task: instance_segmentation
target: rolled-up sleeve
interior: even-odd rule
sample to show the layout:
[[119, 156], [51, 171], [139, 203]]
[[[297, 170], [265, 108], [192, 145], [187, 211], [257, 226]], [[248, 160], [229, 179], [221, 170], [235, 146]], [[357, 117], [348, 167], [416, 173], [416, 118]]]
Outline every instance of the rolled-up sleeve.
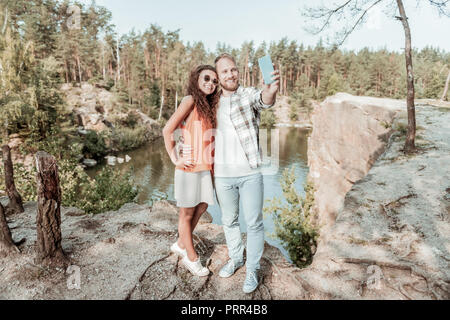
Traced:
[[265, 104], [262, 99], [262, 90], [260, 89], [254, 89], [254, 91], [252, 94], [252, 107], [257, 110], [266, 109], [273, 107], [275, 103], [275, 100], [273, 104], [269, 105]]
[[274, 99], [274, 102], [272, 104], [268, 105], [263, 102], [262, 97], [262, 90], [260, 90], [259, 98], [259, 102], [261, 106], [262, 109], [267, 109], [273, 107], [275, 105], [276, 99]]

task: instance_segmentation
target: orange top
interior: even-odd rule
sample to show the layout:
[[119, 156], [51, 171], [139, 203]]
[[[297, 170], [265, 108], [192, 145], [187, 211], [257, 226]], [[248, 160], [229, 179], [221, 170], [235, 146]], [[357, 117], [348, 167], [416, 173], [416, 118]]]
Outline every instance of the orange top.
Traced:
[[178, 142], [180, 150], [180, 156], [184, 156], [192, 160], [196, 165], [192, 168], [184, 168], [181, 166], [176, 166], [176, 169], [182, 170], [186, 172], [193, 172], [208, 171], [213, 169], [214, 152], [212, 143], [214, 139], [212, 127], [208, 122], [202, 120], [195, 106], [194, 106], [193, 110], [177, 129], [181, 129], [181, 135]]

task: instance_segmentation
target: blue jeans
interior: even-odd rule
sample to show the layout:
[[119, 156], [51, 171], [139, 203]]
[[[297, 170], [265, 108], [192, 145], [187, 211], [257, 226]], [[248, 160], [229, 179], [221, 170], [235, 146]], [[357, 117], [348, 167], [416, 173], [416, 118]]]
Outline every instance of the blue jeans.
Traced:
[[264, 187], [263, 184], [263, 177], [261, 173], [251, 175], [242, 177], [216, 177], [215, 182], [216, 192], [222, 214], [222, 223], [230, 257], [234, 262], [243, 261], [243, 253], [244, 249], [238, 220], [239, 214], [239, 199], [242, 199], [242, 206], [247, 226], [247, 259], [246, 264], [247, 272], [260, 269], [260, 260], [262, 256], [264, 248], [264, 229], [262, 212]]

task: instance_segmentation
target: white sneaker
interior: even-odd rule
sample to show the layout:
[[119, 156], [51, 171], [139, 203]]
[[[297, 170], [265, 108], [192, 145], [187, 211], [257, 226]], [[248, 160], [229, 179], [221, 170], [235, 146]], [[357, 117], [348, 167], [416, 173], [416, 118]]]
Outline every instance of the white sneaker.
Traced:
[[181, 249], [179, 246], [177, 240], [170, 248], [171, 251], [176, 254], [184, 258], [186, 255], [187, 257], [187, 253], [186, 249]]
[[183, 265], [193, 274], [200, 277], [207, 276], [210, 272], [208, 268], [202, 266], [201, 261], [200, 263], [200, 258], [193, 262], [189, 260], [189, 259], [186, 255], [182, 260]]
[[231, 259], [230, 258], [225, 266], [223, 266], [219, 273], [219, 277], [226, 278], [231, 277], [236, 271], [236, 270], [244, 265], [243, 261], [238, 261], [240, 262], [236, 263]]

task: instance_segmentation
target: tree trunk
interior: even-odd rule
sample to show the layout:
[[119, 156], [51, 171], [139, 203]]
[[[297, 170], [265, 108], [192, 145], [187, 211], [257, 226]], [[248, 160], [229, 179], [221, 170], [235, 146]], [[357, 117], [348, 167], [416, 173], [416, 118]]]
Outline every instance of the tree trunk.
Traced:
[[441, 101], [446, 101], [447, 99], [447, 94], [449, 86], [450, 80], [450, 69], [446, 80], [444, 91], [442, 97], [441, 96]]
[[65, 71], [65, 75], [66, 83], [69, 83], [69, 76], [68, 72], [69, 72], [68, 68], [67, 59], [64, 59]]
[[82, 76], [81, 65], [79, 55], [77, 52], [76, 59], [76, 60], [78, 67], [79, 81], [81, 85], [82, 80]]
[[175, 103], [175, 112], [177, 110], [178, 106], [178, 94], [176, 90]]
[[72, 80], [75, 81], [76, 81], [77, 78], [76, 73], [76, 69], [75, 64], [72, 69], [71, 67], [72, 75]]
[[160, 111], [159, 110], [158, 122], [161, 118], [162, 114], [162, 110], [164, 103], [164, 94], [162, 94], [161, 96]]
[[105, 63], [104, 48], [104, 44], [105, 43], [101, 42], [102, 52], [102, 65], [103, 77], [103, 81], [106, 81], [106, 72]]
[[40, 264], [55, 266], [65, 266], [69, 262], [62, 249], [61, 242], [62, 238], [60, 225], [61, 225], [60, 209], [61, 201], [61, 191], [59, 183], [58, 169], [55, 158], [43, 151], [38, 151], [35, 157], [37, 174], [36, 173], [38, 203], [36, 223], [37, 223], [37, 240], [36, 245], [37, 251], [36, 262]]
[[155, 73], [155, 78], [161, 77], [160, 76], [160, 64], [161, 50], [158, 44], [156, 46], [156, 50], [155, 54], [156, 56]]
[[415, 114], [414, 95], [415, 97], [414, 81], [413, 66], [412, 62], [411, 39], [411, 35], [409, 25], [402, 1], [403, 0], [397, 0], [397, 2], [401, 18], [405, 33], [405, 55], [406, 59], [407, 81], [407, 103], [408, 125], [407, 135], [404, 148], [404, 152], [411, 152], [415, 150], [415, 141], [416, 125]]
[[320, 68], [318, 72], [317, 79], [316, 88], [318, 88], [319, 90], [320, 86], [320, 80], [321, 82], [320, 73]]
[[150, 54], [146, 46], [144, 49], [145, 65], [145, 69], [144, 80], [148, 80], [147, 79], [149, 76], [150, 70], [149, 72], [150, 58]]
[[120, 71], [121, 66], [120, 64], [120, 60], [119, 43], [119, 37], [117, 40], [117, 48], [116, 52], [117, 56], [117, 82], [119, 82], [121, 78]]
[[19, 252], [19, 250], [15, 245], [12, 239], [11, 233], [9, 227], [8, 227], [5, 215], [5, 210], [1, 203], [0, 204], [0, 253], [4, 253], [8, 254], [14, 252]]
[[109, 78], [113, 78], [114, 74], [113, 68], [112, 65], [112, 61], [109, 61], [108, 66], [108, 70]]
[[12, 164], [10, 148], [8, 145], [4, 145], [2, 148], [4, 168], [5, 174], [5, 182], [7, 194], [8, 194], [9, 202], [8, 208], [18, 213], [24, 212], [23, 202], [21, 196], [17, 190], [15, 185], [14, 178], [13, 164]]
[[283, 95], [283, 81], [284, 77], [282, 69], [283, 71], [283, 68], [281, 62], [279, 67], [280, 77], [280, 84], [279, 88], [280, 92], [280, 95]]
[[2, 29], [2, 34], [5, 34], [6, 29], [8, 20], [8, 7], [6, 7], [5, 10], [4, 21]]

